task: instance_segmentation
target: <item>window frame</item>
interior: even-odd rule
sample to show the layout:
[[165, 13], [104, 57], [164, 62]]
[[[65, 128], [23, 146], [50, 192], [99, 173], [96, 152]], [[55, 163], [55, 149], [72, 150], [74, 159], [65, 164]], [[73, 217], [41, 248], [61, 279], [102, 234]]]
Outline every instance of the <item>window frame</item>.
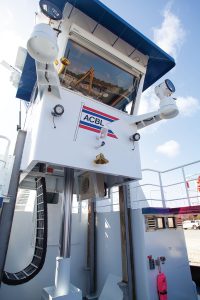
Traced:
[[[106, 61], [111, 64], [117, 68], [118, 68], [125, 72], [131, 76], [135, 77], [135, 82], [133, 86], [134, 87], [135, 85], [135, 89], [132, 90], [128, 97], [131, 97], [135, 92], [135, 98], [131, 100], [130, 101], [126, 106], [130, 105], [130, 112], [128, 113], [129, 115], [133, 114], [135, 103], [137, 98], [137, 94], [140, 88], [142, 76], [144, 74], [140, 72], [139, 71], [132, 67], [131, 69], [126, 68], [124, 65], [120, 64], [114, 59], [105, 55], [101, 52], [96, 51], [87, 45], [84, 44], [84, 45], [78, 41], [70, 37], [67, 42], [65, 49], [66, 52], [66, 50], [70, 40], [72, 43], [76, 43], [79, 47], [83, 47], [84, 48], [88, 51], [92, 53], [98, 57]], [[107, 105], [123, 112], [127, 112], [123, 110], [118, 108], [113, 105], [110, 105], [104, 102], [101, 103], [103, 103], [106, 105]], [[84, 96], [91, 98], [96, 101], [98, 101], [98, 100], [88, 94]], [[61, 84], [62, 87], [67, 89], [67, 87], [66, 87]], [[127, 98], [124, 96], [120, 95], [118, 95], [123, 97], [121, 98]], [[120, 99], [118, 103], [120, 103], [121, 100]], [[74, 91], [77, 92], [79, 91]]]
[[[69, 35], [68, 40], [72, 40], [73, 41], [89, 50], [90, 51], [96, 54], [117, 66], [121, 68], [125, 71], [139, 78], [143, 75], [146, 74], [147, 68], [141, 65], [140, 64], [113, 47], [113, 46], [106, 43], [94, 35], [87, 31], [81, 28], [75, 24], [72, 24], [69, 31]], [[68, 42], [67, 40], [67, 43], [65, 49], [66, 49]]]

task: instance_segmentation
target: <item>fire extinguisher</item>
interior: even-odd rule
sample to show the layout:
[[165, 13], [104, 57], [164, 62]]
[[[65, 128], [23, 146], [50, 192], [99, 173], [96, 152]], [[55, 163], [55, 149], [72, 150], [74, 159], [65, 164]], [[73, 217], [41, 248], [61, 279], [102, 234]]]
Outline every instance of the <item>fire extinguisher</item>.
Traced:
[[166, 276], [162, 271], [161, 273], [160, 259], [158, 265], [159, 274], [157, 276], [157, 288], [158, 292], [159, 300], [166, 300], [168, 299], [167, 290], [167, 281]]
[[159, 300], [166, 300], [168, 299], [167, 294], [167, 284], [166, 275], [162, 272], [157, 275], [157, 285]]

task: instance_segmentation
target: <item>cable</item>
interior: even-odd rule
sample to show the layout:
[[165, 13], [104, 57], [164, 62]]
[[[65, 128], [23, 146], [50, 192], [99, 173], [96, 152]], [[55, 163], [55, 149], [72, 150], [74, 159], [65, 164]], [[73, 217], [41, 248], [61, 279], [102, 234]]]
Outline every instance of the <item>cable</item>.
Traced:
[[55, 120], [53, 115], [53, 121], [54, 129], [56, 129]]
[[45, 261], [47, 248], [47, 243], [48, 227], [47, 223], [48, 219], [47, 204], [47, 198], [45, 178], [41, 177], [36, 179], [36, 183], [37, 205], [37, 212], [36, 237], [34, 254], [31, 263], [25, 268], [21, 271], [15, 273], [11, 273], [4, 271], [2, 280], [4, 284], [11, 285], [18, 285], [23, 284], [29, 281], [35, 277], [39, 273], [43, 267]]

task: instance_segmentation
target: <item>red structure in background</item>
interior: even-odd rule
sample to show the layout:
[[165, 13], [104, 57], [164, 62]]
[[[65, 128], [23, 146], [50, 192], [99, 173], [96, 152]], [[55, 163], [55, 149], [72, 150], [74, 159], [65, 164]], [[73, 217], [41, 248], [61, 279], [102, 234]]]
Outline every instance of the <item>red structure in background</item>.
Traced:
[[200, 192], [200, 176], [198, 176], [197, 183], [197, 191]]

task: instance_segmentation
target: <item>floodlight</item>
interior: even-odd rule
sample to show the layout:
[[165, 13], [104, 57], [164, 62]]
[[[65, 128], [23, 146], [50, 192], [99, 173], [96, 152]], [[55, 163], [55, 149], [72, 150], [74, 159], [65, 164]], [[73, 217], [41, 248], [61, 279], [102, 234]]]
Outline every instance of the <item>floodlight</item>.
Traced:
[[41, 24], [36, 24], [31, 35], [27, 43], [27, 50], [31, 57], [38, 61], [42, 63], [53, 63], [56, 58], [57, 58], [58, 54], [57, 38], [56, 33], [48, 24], [46, 24], [41, 23]]

